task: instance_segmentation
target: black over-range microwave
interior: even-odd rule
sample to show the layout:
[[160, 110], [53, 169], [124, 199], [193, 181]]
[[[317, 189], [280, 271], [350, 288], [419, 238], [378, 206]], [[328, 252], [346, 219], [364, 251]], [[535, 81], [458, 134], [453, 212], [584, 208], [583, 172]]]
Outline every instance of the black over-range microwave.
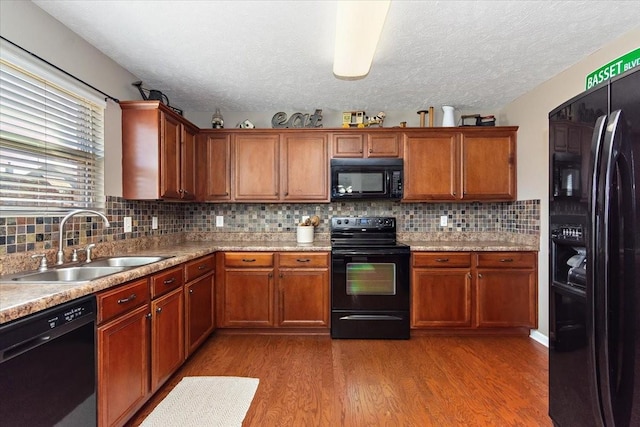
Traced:
[[360, 159], [331, 159], [331, 201], [374, 199], [401, 199], [403, 195], [403, 160], [394, 158]]

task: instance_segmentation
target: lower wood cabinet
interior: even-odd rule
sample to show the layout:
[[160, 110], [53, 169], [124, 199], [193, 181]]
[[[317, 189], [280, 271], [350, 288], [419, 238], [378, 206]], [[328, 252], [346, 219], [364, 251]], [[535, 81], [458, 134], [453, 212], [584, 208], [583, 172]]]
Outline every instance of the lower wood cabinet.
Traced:
[[471, 327], [471, 253], [414, 253], [412, 259], [412, 294], [411, 323], [413, 327]]
[[185, 356], [188, 357], [202, 344], [215, 328], [214, 303], [214, 289], [215, 255], [212, 254], [198, 259], [185, 264], [185, 284], [184, 289], [185, 311]]
[[494, 253], [476, 253], [476, 326], [481, 327], [518, 327], [537, 328], [537, 254], [533, 252], [498, 252]]
[[184, 335], [184, 301], [182, 285], [151, 302], [152, 323], [151, 338], [152, 349], [151, 356], [151, 391], [155, 393], [185, 360], [184, 351], [185, 346]]
[[97, 368], [98, 426], [122, 426], [146, 401], [150, 395], [150, 361], [151, 343], [149, 309], [149, 290], [148, 279], [144, 278], [119, 287], [102, 292], [97, 295], [98, 306], [97, 353]]
[[412, 257], [412, 292], [411, 325], [413, 329], [437, 329], [456, 328], [460, 329], [509, 328], [537, 328], [537, 254], [533, 252], [413, 252]]
[[329, 311], [329, 252], [228, 252], [218, 254], [216, 287], [217, 321], [219, 327], [226, 328], [320, 327], [328, 327]]
[[210, 255], [98, 293], [97, 364], [98, 426], [123, 426], [184, 362], [185, 358], [195, 350], [213, 331], [214, 324], [213, 303], [214, 255]]

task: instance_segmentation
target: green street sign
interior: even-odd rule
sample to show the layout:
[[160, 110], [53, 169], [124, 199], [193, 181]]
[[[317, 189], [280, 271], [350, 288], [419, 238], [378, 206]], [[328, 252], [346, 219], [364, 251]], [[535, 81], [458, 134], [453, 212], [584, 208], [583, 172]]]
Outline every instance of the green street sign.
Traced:
[[640, 65], [640, 47], [612, 61], [587, 75], [586, 80], [586, 88], [587, 90], [631, 69]]

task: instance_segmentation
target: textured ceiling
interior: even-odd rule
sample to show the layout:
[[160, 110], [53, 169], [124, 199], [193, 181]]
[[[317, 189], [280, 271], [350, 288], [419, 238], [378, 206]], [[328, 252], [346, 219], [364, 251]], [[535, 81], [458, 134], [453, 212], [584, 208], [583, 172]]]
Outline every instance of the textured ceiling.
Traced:
[[332, 73], [336, 1], [120, 1], [34, 0], [36, 4], [143, 81], [145, 87], [161, 90], [169, 97], [171, 105], [190, 111], [212, 111], [217, 107], [227, 111], [311, 111], [315, 109], [385, 111], [421, 109], [429, 106], [452, 105], [459, 109], [488, 110], [501, 107], [594, 52], [610, 41], [640, 25], [640, 1], [392, 1], [370, 74], [360, 81], [337, 80]]

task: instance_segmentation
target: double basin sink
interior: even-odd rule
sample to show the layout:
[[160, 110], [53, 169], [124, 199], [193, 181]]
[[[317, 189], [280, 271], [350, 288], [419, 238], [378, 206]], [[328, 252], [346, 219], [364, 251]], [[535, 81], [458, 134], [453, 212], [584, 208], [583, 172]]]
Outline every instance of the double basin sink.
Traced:
[[73, 266], [55, 267], [45, 271], [20, 273], [0, 278], [0, 283], [14, 283], [18, 282], [31, 283], [85, 283], [102, 277], [163, 260], [169, 258], [165, 256], [117, 256], [117, 257], [98, 258], [90, 263], [81, 264]]

